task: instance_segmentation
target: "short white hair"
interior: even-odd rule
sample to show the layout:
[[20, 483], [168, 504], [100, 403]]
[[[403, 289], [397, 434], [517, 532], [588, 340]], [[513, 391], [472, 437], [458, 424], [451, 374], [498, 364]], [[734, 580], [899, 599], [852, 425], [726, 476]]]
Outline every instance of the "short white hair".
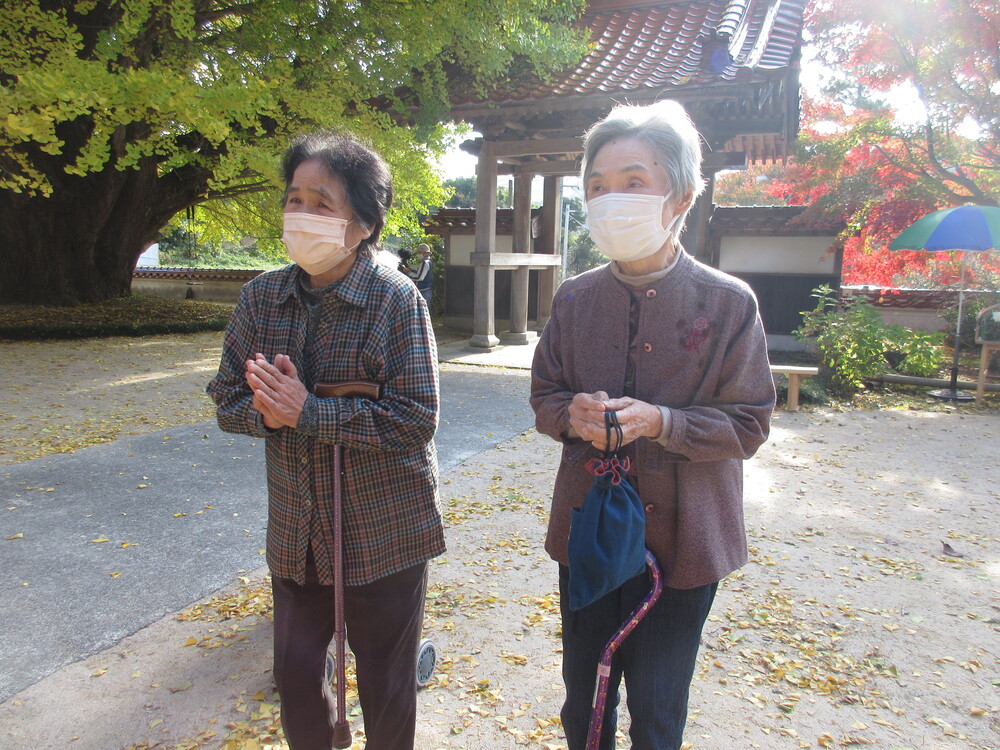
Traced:
[[[677, 101], [663, 100], [646, 106], [618, 105], [602, 120], [591, 127], [584, 137], [584, 151], [581, 169], [581, 176], [584, 194], [596, 155], [605, 144], [617, 138], [635, 138], [649, 145], [658, 161], [664, 168], [674, 201], [679, 202], [690, 196], [691, 206], [706, 186], [701, 171], [702, 157], [701, 138], [689, 115]], [[684, 223], [684, 217], [676, 224], [675, 235], [679, 233]]]

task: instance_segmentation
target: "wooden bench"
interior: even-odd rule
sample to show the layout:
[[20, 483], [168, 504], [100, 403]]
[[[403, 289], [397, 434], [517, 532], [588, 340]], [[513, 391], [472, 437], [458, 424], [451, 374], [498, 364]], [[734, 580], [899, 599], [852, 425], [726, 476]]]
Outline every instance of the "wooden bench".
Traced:
[[798, 411], [798, 406], [800, 383], [801, 379], [817, 375], [819, 371], [818, 367], [806, 366], [772, 365], [770, 367], [772, 375], [777, 374], [782, 374], [786, 376], [788, 381], [788, 389], [786, 407], [787, 411]]
[[985, 384], [989, 368], [990, 359], [992, 352], [1000, 351], [1000, 342], [994, 342], [984, 341], [982, 344], [979, 375], [978, 377], [976, 399], [977, 405], [984, 405]]

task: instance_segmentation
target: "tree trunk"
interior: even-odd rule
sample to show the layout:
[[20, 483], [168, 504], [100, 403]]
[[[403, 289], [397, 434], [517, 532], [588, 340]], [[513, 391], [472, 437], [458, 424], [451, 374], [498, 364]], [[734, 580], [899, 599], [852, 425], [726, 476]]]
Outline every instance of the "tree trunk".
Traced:
[[165, 222], [185, 206], [160, 199], [156, 164], [150, 161], [139, 168], [120, 171], [113, 168], [83, 177], [63, 177], [50, 197], [28, 196], [0, 190], [0, 303], [20, 303], [54, 305], [75, 305], [129, 295], [133, 270], [140, 254], [156, 237]]

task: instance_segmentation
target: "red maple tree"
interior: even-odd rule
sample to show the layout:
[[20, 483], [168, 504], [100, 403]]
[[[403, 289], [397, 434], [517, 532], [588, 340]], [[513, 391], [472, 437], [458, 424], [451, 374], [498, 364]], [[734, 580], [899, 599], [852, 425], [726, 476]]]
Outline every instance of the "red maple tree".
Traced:
[[[935, 209], [966, 203], [997, 206], [1000, 198], [1000, 112], [995, 91], [1000, 90], [1000, 7], [992, 0], [893, 0], [892, 4], [862, 0], [813, 0], [806, 14], [817, 63], [824, 66], [826, 82], [820, 95], [803, 99], [801, 129], [796, 151], [783, 176], [770, 182], [769, 191], [775, 199], [811, 206], [801, 219], [807, 222], [820, 213], [845, 220], [843, 280], [849, 284], [868, 284], [889, 288], [922, 280], [933, 287], [955, 282], [959, 263], [947, 254], [887, 250], [891, 240], [912, 222]], [[979, 277], [1000, 272], [1000, 255], [975, 258], [966, 277], [974, 285]]]

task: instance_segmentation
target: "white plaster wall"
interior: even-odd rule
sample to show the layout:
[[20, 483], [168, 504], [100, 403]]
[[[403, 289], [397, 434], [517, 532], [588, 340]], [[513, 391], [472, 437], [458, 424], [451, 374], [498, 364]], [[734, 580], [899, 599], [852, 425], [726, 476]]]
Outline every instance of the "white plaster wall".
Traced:
[[[471, 266], [470, 257], [475, 248], [475, 235], [450, 235], [450, 253], [449, 264], [453, 266]], [[513, 246], [512, 235], [497, 236], [495, 252], [508, 253], [513, 252]]]
[[794, 335], [786, 334], [775, 334], [767, 332], [766, 337], [767, 347], [770, 352], [800, 352], [813, 353], [817, 350], [814, 341], [811, 339], [804, 341], [797, 339]]
[[160, 265], [159, 260], [159, 246], [157, 242], [147, 247], [140, 256], [137, 262], [137, 267], [157, 267]]
[[887, 325], [900, 325], [914, 330], [931, 331], [944, 331], [954, 329], [954, 324], [947, 321], [940, 311], [929, 309], [877, 307], [882, 322]]
[[831, 238], [819, 236], [759, 237], [723, 236], [720, 247], [720, 270], [733, 273], [834, 274], [835, 253], [831, 249]]

